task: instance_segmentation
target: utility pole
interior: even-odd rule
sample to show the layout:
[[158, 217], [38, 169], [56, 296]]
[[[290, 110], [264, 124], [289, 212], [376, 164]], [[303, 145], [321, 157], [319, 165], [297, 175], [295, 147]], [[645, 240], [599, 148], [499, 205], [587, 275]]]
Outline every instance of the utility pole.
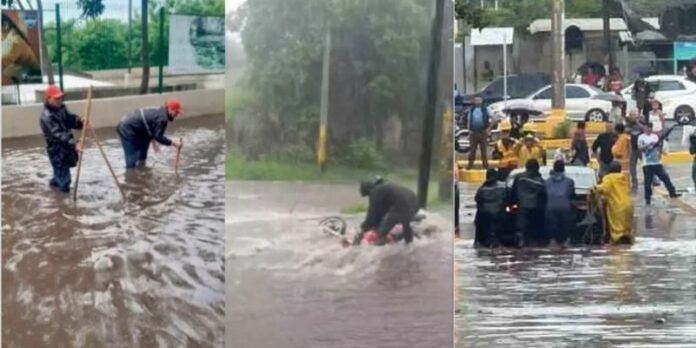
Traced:
[[328, 120], [329, 86], [331, 38], [331, 32], [329, 25], [326, 30], [323, 60], [322, 71], [320, 115], [319, 138], [317, 156], [317, 161], [320, 167], [322, 173], [326, 171], [327, 163], [327, 126]]
[[565, 120], [566, 115], [565, 104], [565, 97], [564, 48], [564, 0], [552, 0], [552, 55], [553, 63], [552, 61], [553, 70], [552, 74], [553, 78], [553, 94], [551, 114], [546, 123], [546, 136], [551, 138], [557, 124]]
[[610, 27], [610, 21], [609, 0], [603, 0], [602, 6], [603, 20], [603, 33], [605, 44], [605, 52], [607, 59], [608, 68], [607, 75], [611, 74], [611, 71], [614, 66], [614, 59], [612, 45]]
[[128, 7], [128, 71], [129, 75], [131, 73], [132, 63], [132, 0], [129, 0]]
[[437, 0], [435, 5], [436, 9], [432, 29], [432, 43], [427, 88], [427, 98], [421, 139], [422, 143], [419, 164], [418, 187], [418, 198], [420, 207], [424, 209], [427, 205], [428, 195], [428, 187], [430, 180], [430, 172], [432, 161], [433, 144], [435, 133], [435, 118], [437, 111], [437, 105], [439, 96], [438, 91], [438, 74], [441, 55], [443, 22], [444, 20], [444, 1], [451, 1], [449, 0]]

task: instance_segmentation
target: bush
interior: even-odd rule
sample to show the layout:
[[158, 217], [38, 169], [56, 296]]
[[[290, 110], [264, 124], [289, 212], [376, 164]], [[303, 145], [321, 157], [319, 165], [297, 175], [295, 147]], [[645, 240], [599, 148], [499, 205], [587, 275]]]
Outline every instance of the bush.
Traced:
[[561, 139], [566, 139], [570, 137], [570, 131], [572, 127], [573, 123], [572, 121], [568, 120], [564, 120], [564, 121], [558, 124], [554, 130], [553, 135], [554, 133], [554, 138]]
[[366, 140], [360, 140], [351, 144], [343, 151], [337, 155], [337, 157], [341, 163], [347, 166], [360, 169], [383, 169], [384, 167], [385, 160], [383, 156], [376, 148], [374, 143]]

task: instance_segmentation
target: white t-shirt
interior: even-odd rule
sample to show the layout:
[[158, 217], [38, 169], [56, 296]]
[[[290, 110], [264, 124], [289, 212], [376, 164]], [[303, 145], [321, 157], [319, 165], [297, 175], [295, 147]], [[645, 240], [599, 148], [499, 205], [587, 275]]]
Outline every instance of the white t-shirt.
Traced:
[[663, 124], [661, 120], [660, 119], [660, 112], [651, 111], [649, 115], [649, 120], [653, 125], [653, 130], [656, 132], [661, 132], [663, 129]]
[[[643, 161], [643, 166], [649, 165], [653, 165], [660, 164], [660, 151], [659, 147], [654, 147], [650, 150], [641, 150]], [[651, 133], [653, 134], [641, 134], [638, 139], [638, 145], [639, 149], [651, 146], [659, 141], [659, 138], [657, 134]]]

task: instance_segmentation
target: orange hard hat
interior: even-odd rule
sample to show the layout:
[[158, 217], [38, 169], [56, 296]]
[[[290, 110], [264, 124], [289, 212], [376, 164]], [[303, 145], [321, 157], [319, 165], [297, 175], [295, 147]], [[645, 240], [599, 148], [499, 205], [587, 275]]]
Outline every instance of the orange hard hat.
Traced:
[[58, 86], [54, 85], [50, 85], [46, 88], [45, 93], [45, 98], [48, 99], [52, 99], [61, 98], [65, 95], [64, 94]]
[[178, 113], [183, 111], [181, 109], [181, 104], [179, 100], [177, 99], [171, 98], [173, 99], [168, 99], [166, 102], [166, 107]]

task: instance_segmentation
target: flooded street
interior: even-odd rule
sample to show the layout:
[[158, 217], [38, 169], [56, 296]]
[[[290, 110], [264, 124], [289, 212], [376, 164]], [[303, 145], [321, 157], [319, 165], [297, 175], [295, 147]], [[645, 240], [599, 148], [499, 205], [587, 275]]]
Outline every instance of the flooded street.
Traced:
[[[322, 235], [317, 225], [322, 217], [339, 215], [341, 208], [361, 201], [357, 185], [342, 185], [264, 182], [228, 182], [227, 214], [226, 305], [227, 320], [226, 347], [233, 348], [271, 347], [277, 348], [322, 347], [400, 347], [440, 348], [452, 346], [452, 269], [451, 222], [435, 214], [428, 214], [426, 225], [435, 225], [446, 231], [432, 238], [416, 240], [410, 247], [400, 244], [380, 248], [371, 246], [343, 248], [335, 237]], [[350, 231], [358, 226], [363, 218], [363, 214], [346, 216]]]
[[[456, 306], [456, 347], [696, 347], [696, 210], [696, 196], [688, 194], [678, 201], [669, 202], [663, 197], [656, 197], [652, 207], [644, 207], [642, 192], [634, 196], [635, 212], [634, 222], [638, 229], [636, 243], [630, 246], [574, 248], [563, 251], [544, 249], [493, 252], [473, 249], [473, 196], [478, 185], [461, 184], [461, 198], [462, 240], [455, 243], [456, 279], [459, 294]], [[667, 166], [677, 188], [682, 189], [693, 186], [689, 177], [690, 164]]]
[[[3, 347], [222, 347], [224, 324], [224, 140], [224, 116], [218, 115], [179, 120], [169, 125], [167, 135], [172, 138], [184, 137], [178, 177], [173, 170], [174, 148], [165, 147], [157, 154], [150, 149], [148, 168], [126, 176], [122, 148], [113, 128], [99, 131], [103, 147], [128, 197], [125, 205], [95, 144], [88, 142], [84, 158], [76, 203], [67, 195], [52, 190], [48, 184], [52, 173], [42, 137], [3, 140], [2, 213], [2, 299]], [[73, 188], [76, 168], [72, 168]]]

